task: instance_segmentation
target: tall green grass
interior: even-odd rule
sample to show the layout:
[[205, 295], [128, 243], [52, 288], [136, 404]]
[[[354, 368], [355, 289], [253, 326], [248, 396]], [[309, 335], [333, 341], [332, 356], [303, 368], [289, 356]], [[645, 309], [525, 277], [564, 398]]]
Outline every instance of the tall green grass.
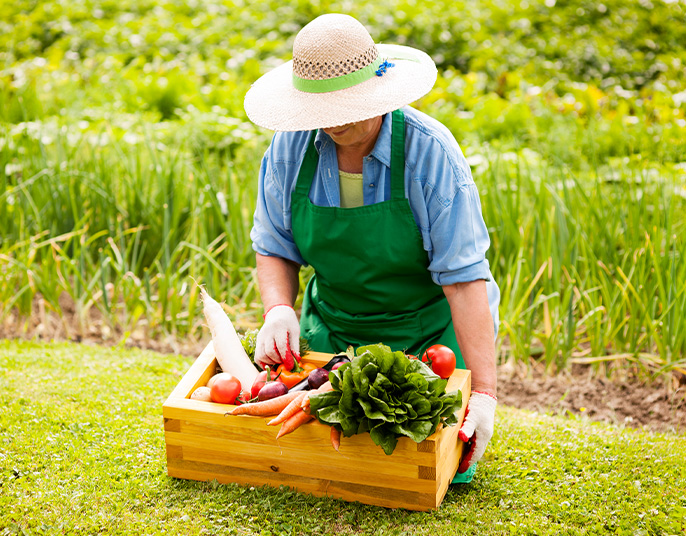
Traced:
[[197, 282], [205, 285], [211, 294], [227, 298], [244, 325], [252, 325], [257, 296], [251, 267], [254, 263], [249, 234], [256, 193], [254, 162], [260, 159], [255, 143], [246, 144], [234, 155], [210, 150], [197, 144], [193, 137], [182, 135], [169, 147], [148, 133], [116, 139], [101, 132], [91, 140], [59, 131], [47, 146], [45, 132], [12, 134], [6, 132], [0, 156], [0, 166], [9, 171], [0, 183], [0, 225], [3, 231], [0, 253], [4, 276], [0, 281], [2, 296], [1, 320], [14, 310], [28, 316], [35, 296], [40, 294], [52, 310], [59, 313], [60, 297], [65, 292], [75, 304], [79, 318], [87, 319], [90, 308], [97, 308], [119, 335], [130, 334], [141, 321], [152, 337], [167, 332], [180, 338], [200, 331]]
[[[0, 165], [13, 171], [1, 184], [0, 224], [4, 231], [0, 259], [3, 264], [1, 321], [12, 311], [29, 316], [34, 298], [40, 294], [53, 311], [60, 313], [60, 294], [68, 294], [84, 324], [91, 308], [97, 308], [119, 338], [143, 328], [148, 336], [201, 337], [203, 331], [196, 282], [206, 285], [210, 293], [226, 301], [239, 326], [245, 328], [258, 326], [260, 306], [249, 234], [257, 191], [256, 179], [261, 152], [269, 140], [261, 135], [227, 153], [197, 146], [189, 136], [178, 133], [164, 145], [154, 134], [141, 130], [140, 138], [110, 139], [106, 145], [60, 132], [48, 147], [39, 133], [5, 134]], [[525, 361], [534, 355], [552, 371], [566, 368], [572, 363], [590, 363], [599, 368], [613, 362], [641, 368], [654, 374], [686, 365], [686, 266], [683, 262], [686, 203], [681, 169], [622, 157], [595, 169], [578, 170], [526, 148], [517, 151], [481, 150], [477, 145], [466, 148], [480, 189], [485, 221], [490, 227], [492, 243], [488, 258], [501, 289], [501, 358]]]
[[686, 201], [682, 176], [666, 167], [634, 166], [622, 160], [582, 176], [563, 165], [541, 161], [528, 151], [508, 159], [506, 155], [496, 155], [484, 165], [482, 200], [485, 220], [491, 225], [493, 272], [501, 287], [501, 332], [509, 344], [505, 349], [515, 360], [531, 355], [539, 356], [551, 370], [566, 369], [571, 362], [599, 365], [618, 360], [653, 371], [685, 365], [683, 355], [686, 350], [686, 267], [683, 262]]

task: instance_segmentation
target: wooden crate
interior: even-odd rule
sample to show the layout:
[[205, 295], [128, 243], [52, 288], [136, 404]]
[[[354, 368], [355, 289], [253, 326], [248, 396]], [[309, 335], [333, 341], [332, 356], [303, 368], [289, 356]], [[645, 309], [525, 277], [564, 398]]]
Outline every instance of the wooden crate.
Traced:
[[[318, 496], [329, 496], [378, 506], [426, 511], [439, 507], [458, 466], [464, 444], [457, 437], [471, 389], [470, 371], [457, 370], [449, 380], [448, 391], [459, 389], [463, 392], [463, 405], [457, 426], [443, 427], [420, 444], [408, 438], [400, 438], [393, 454], [388, 456], [365, 434], [341, 438], [340, 452], [336, 452], [330, 442], [330, 428], [316, 421], [305, 424], [294, 432], [277, 440], [278, 426], [266, 426], [269, 418], [228, 415], [231, 406], [188, 399], [197, 386], [205, 385], [218, 368], [211, 342], [190, 368], [163, 406], [168, 475], [177, 478], [249, 485], [285, 486]], [[308, 353], [303, 359], [323, 366], [332, 356], [328, 354]]]

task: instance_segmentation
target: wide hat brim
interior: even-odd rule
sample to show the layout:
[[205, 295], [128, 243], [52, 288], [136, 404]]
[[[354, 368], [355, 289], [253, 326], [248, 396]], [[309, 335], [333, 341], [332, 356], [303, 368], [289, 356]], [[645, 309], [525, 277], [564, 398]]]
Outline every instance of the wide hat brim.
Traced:
[[[422, 51], [406, 46], [377, 44], [380, 57], [386, 58], [395, 65], [387, 69], [385, 73], [348, 88], [322, 93], [310, 93], [296, 89], [293, 85], [292, 60], [265, 74], [254, 83], [245, 96], [244, 106], [249, 119], [257, 125], [276, 131], [305, 131], [340, 126], [373, 118], [396, 110], [419, 99], [431, 90], [437, 78], [437, 69], [432, 59]], [[395, 59], [410, 57], [414, 59]]]

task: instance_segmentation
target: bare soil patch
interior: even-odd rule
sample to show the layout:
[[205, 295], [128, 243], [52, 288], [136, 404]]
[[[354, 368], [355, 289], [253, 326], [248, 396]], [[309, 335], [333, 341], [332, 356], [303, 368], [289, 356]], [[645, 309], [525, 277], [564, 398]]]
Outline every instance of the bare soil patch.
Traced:
[[[600, 421], [658, 432], [686, 433], [686, 375], [676, 375], [651, 384], [621, 369], [611, 380], [594, 374], [588, 366], [574, 366], [571, 370], [552, 376], [533, 365], [529, 367], [500, 366], [498, 373], [498, 396], [501, 404], [548, 414], [579, 415], [594, 421]], [[171, 336], [163, 338], [149, 336], [143, 323], [139, 329], [125, 337], [110, 328], [96, 309], [92, 308], [86, 318], [78, 318], [74, 307], [67, 296], [60, 300], [61, 315], [46, 309], [39, 298], [35, 301], [31, 317], [25, 319], [11, 314], [0, 325], [0, 338], [18, 338], [42, 341], [69, 341], [110, 346], [119, 345], [197, 357], [209, 340], [179, 340]]]
[[657, 432], [686, 433], [686, 383], [683, 375], [673, 375], [671, 382], [664, 378], [658, 382], [641, 381], [637, 377], [626, 375], [611, 379], [595, 376], [587, 366], [574, 366], [571, 371], [552, 376], [532, 368], [528, 370], [514, 370], [510, 367], [504, 366], [498, 370], [498, 393], [499, 403], [546, 414], [557, 414], [583, 416], [594, 421], [599, 421]]

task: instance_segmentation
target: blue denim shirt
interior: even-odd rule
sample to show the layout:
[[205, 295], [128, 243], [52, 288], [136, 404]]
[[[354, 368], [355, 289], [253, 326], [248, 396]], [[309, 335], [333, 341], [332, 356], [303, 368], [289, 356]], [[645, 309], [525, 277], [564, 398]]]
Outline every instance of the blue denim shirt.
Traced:
[[[406, 126], [405, 155], [405, 191], [428, 256], [430, 275], [437, 286], [486, 279], [490, 308], [497, 334], [498, 320], [499, 289], [493, 279], [485, 254], [491, 242], [483, 219], [479, 196], [468, 165], [455, 138], [445, 126], [427, 115], [407, 106], [403, 108]], [[251, 237], [254, 250], [263, 255], [277, 256], [305, 265], [293, 239], [291, 227], [291, 197], [310, 135], [308, 131], [294, 132], [277, 132], [262, 161], [259, 177], [258, 196]], [[391, 114], [386, 114], [373, 151], [363, 160], [363, 196], [365, 205], [381, 202], [390, 198], [390, 170]], [[310, 193], [310, 200], [318, 206], [340, 206], [339, 177], [335, 144], [323, 130], [318, 130], [314, 144], [319, 153], [319, 163]]]

